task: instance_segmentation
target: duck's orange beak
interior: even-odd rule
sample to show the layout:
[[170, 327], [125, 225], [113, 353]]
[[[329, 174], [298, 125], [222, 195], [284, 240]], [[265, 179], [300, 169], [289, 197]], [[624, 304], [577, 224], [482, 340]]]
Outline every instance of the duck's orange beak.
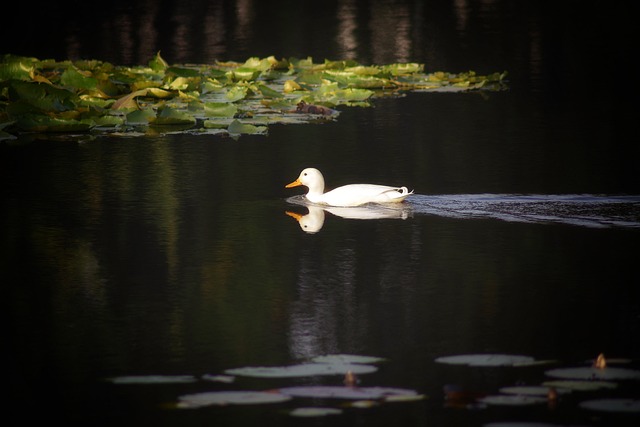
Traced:
[[293, 212], [289, 211], [285, 211], [285, 214], [296, 219], [298, 222], [303, 216], [303, 215]]
[[285, 188], [290, 188], [303, 185], [299, 178], [294, 181], [286, 185]]

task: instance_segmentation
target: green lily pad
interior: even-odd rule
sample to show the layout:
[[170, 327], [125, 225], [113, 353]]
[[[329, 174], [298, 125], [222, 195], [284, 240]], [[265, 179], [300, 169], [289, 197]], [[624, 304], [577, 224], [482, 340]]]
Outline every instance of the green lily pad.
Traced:
[[300, 377], [324, 375], [345, 375], [348, 371], [357, 375], [371, 373], [377, 371], [377, 367], [371, 365], [359, 364], [320, 363], [306, 363], [306, 364], [270, 367], [247, 367], [230, 369], [224, 370], [225, 374], [231, 375], [255, 377], [268, 378], [277, 378]]
[[189, 114], [175, 109], [171, 107], [166, 107], [157, 112], [156, 120], [152, 122], [152, 125], [178, 125], [195, 124], [196, 122], [195, 118]]
[[[109, 109], [130, 112], [138, 110], [157, 111], [157, 118], [151, 120], [145, 115], [127, 117], [127, 124], [160, 126], [191, 125], [182, 129], [174, 128], [171, 132], [194, 133], [194, 127], [203, 135], [213, 134], [209, 129], [218, 125], [204, 118], [233, 118], [239, 110], [253, 116], [262, 115], [264, 122], [260, 125], [245, 122], [229, 124], [228, 133], [236, 136], [243, 134], [267, 134], [267, 125], [279, 123], [311, 124], [325, 122], [327, 118], [311, 113], [294, 118], [290, 113], [301, 100], [312, 106], [333, 107], [337, 106], [368, 107], [373, 98], [411, 91], [442, 91], [503, 90], [506, 73], [478, 75], [473, 72], [457, 73], [435, 72], [425, 73], [423, 64], [360, 64], [352, 60], [314, 62], [312, 58], [279, 60], [272, 56], [264, 58], [250, 58], [243, 62], [219, 62], [199, 65], [169, 64], [157, 53], [146, 66], [117, 66], [97, 60], [60, 61], [4, 55], [0, 59], [0, 81], [4, 88], [4, 101], [0, 106], [0, 116], [17, 124], [6, 132], [76, 132], [94, 127], [88, 122], [42, 123], [49, 119], [66, 120], [91, 117], [99, 126], [93, 133], [103, 132], [111, 137], [127, 134], [137, 136], [135, 127], [124, 128], [117, 134], [100, 127], [117, 125]], [[336, 110], [327, 119], [337, 120]], [[164, 101], [171, 98], [177, 100], [169, 105]]]
[[243, 123], [237, 120], [233, 120], [228, 127], [228, 132], [231, 134], [263, 134], [267, 132], [267, 126], [257, 126], [250, 124]]
[[76, 67], [71, 66], [62, 73], [60, 79], [60, 83], [65, 86], [78, 89], [95, 89], [97, 85], [98, 81], [94, 78], [90, 76], [90, 73], [81, 73]]
[[207, 117], [232, 117], [239, 111], [236, 105], [232, 103], [217, 103], [211, 102], [204, 104], [204, 112]]
[[285, 402], [291, 400], [291, 397], [283, 394], [272, 392], [248, 391], [215, 391], [213, 392], [207, 392], [184, 395], [179, 397], [178, 408], [187, 409], [197, 408], [216, 405], [220, 406], [233, 405], [271, 404]]

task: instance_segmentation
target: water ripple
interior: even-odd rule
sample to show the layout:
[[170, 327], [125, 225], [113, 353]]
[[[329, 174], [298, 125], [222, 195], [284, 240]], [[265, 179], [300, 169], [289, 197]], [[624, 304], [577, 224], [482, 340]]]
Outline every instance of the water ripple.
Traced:
[[584, 194], [564, 195], [523, 195], [501, 194], [461, 194], [459, 195], [414, 195], [410, 200], [413, 214], [435, 215], [452, 218], [490, 218], [513, 222], [540, 223], [558, 223], [597, 228], [618, 227], [640, 228], [640, 196], [617, 196]]

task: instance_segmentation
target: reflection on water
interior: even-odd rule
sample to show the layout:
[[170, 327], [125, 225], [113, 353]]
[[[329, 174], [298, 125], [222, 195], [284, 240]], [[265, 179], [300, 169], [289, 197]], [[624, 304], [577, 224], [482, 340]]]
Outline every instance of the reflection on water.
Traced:
[[309, 212], [305, 214], [287, 211], [286, 214], [296, 219], [301, 229], [308, 233], [315, 233], [321, 230], [325, 221], [325, 211], [339, 218], [364, 220], [377, 219], [405, 219], [414, 215], [434, 215], [451, 218], [473, 219], [488, 218], [511, 222], [542, 223], [559, 223], [594, 228], [623, 227], [640, 228], [640, 196], [547, 195], [475, 194], [473, 195], [441, 195], [435, 196], [415, 195], [410, 201], [391, 206], [387, 205], [369, 204], [365, 206], [344, 208], [315, 205], [305, 201], [303, 196], [295, 196], [286, 200], [290, 203], [305, 206]]
[[560, 223], [578, 226], [601, 228], [612, 227], [640, 227], [640, 196], [565, 195], [519, 195], [497, 194], [481, 194], [479, 195], [462, 195], [414, 196], [412, 203], [415, 214], [429, 214], [453, 218], [490, 218], [512, 222], [545, 223]]
[[325, 212], [337, 217], [348, 219], [359, 219], [363, 220], [382, 219], [406, 219], [411, 215], [412, 211], [411, 206], [404, 204], [385, 205], [379, 204], [370, 204], [358, 207], [335, 207], [323, 206], [309, 203], [304, 200], [304, 196], [294, 196], [287, 199], [289, 203], [305, 206], [309, 212], [304, 214], [288, 211], [285, 213], [297, 220], [299, 225], [302, 230], [308, 233], [315, 233], [321, 230], [324, 224], [325, 218]]

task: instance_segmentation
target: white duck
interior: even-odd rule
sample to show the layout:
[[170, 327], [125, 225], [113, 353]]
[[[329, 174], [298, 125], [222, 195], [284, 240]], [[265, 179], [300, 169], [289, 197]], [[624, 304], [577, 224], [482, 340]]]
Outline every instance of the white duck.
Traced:
[[407, 187], [396, 187], [372, 184], [351, 184], [339, 187], [324, 194], [325, 182], [322, 174], [318, 169], [312, 168], [305, 168], [296, 180], [285, 186], [285, 189], [302, 185], [308, 187], [307, 200], [313, 203], [335, 206], [345, 207], [362, 205], [368, 203], [397, 203], [402, 201], [414, 191], [408, 191]]

